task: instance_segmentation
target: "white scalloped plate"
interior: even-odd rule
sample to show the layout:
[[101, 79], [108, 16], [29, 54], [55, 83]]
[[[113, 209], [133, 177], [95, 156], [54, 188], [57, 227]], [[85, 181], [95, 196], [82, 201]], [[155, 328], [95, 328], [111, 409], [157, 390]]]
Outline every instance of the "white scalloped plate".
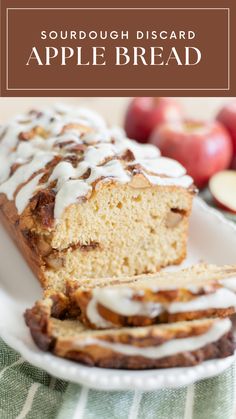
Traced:
[[[27, 307], [31, 307], [36, 299], [40, 299], [41, 293], [40, 287], [19, 253], [1, 226], [0, 227], [0, 250], [1, 254], [0, 275], [0, 335], [8, 345], [15, 349], [30, 363], [45, 370], [56, 377], [83, 384], [93, 388], [111, 390], [139, 389], [146, 391], [163, 388], [183, 386], [201, 379], [214, 376], [220, 373], [233, 363], [234, 356], [218, 360], [207, 361], [200, 365], [192, 367], [157, 370], [137, 371], [102, 369], [89, 367], [70, 361], [62, 359], [41, 351], [34, 344], [27, 328], [24, 323], [22, 314]], [[188, 247], [188, 257], [181, 267], [190, 265], [197, 262], [202, 261], [218, 264], [236, 264], [236, 225], [226, 219], [217, 211], [207, 206], [200, 198], [196, 198], [194, 203], [190, 226], [190, 237]], [[175, 266], [167, 269], [177, 269]]]

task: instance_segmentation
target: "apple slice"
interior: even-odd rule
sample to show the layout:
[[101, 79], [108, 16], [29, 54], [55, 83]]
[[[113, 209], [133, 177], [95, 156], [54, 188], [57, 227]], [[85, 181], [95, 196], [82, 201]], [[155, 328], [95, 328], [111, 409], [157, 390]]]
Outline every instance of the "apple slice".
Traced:
[[232, 170], [224, 170], [226, 171], [221, 171], [212, 176], [209, 183], [209, 188], [213, 197], [218, 205], [226, 210], [231, 212], [236, 213], [236, 171]]

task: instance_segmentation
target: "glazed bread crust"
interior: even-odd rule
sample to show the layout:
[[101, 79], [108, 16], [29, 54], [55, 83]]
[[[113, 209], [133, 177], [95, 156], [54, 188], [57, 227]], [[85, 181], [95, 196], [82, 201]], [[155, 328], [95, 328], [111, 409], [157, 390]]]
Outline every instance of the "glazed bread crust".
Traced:
[[[152, 348], [158, 348], [170, 342], [174, 345], [179, 340], [189, 338], [189, 339], [200, 338], [206, 334], [222, 320], [216, 319], [210, 319], [198, 321], [174, 323], [169, 325], [153, 326], [142, 328], [124, 328], [119, 330], [95, 331], [88, 330], [77, 320], [60, 320], [51, 317], [51, 313], [53, 304], [52, 300], [48, 299], [43, 301], [38, 302], [33, 309], [26, 311], [25, 317], [33, 338], [37, 345], [43, 350], [48, 350], [61, 357], [84, 363], [91, 366], [97, 366], [105, 368], [139, 369], [160, 368], [165, 368], [195, 365], [206, 360], [226, 357], [232, 355], [234, 350], [234, 346], [232, 334], [229, 330], [217, 339], [201, 346], [191, 351], [184, 351], [178, 352], [169, 356], [162, 356], [158, 358], [145, 356], [145, 352]], [[126, 344], [135, 354], [125, 354], [120, 352], [120, 347], [126, 348]], [[135, 351], [144, 350], [144, 355], [137, 355]]]
[[219, 266], [203, 264], [199, 264], [186, 269], [173, 272], [160, 272], [155, 274], [141, 275], [134, 277], [124, 277], [122, 281], [114, 278], [107, 279], [104, 283], [95, 278], [91, 281], [81, 280], [83, 285], [79, 286], [77, 282], [71, 280], [67, 284], [67, 294], [73, 307], [77, 307], [81, 312], [80, 320], [87, 326], [94, 329], [106, 329], [111, 327], [134, 326], [144, 326], [159, 323], [167, 323], [213, 317], [228, 317], [236, 312], [236, 265]]
[[132, 275], [154, 272], [167, 265], [178, 264], [185, 258], [189, 219], [194, 191], [191, 177], [186, 175], [185, 169], [177, 162], [160, 156], [159, 150], [155, 146], [138, 144], [111, 129], [96, 115], [88, 115], [80, 110], [63, 110], [51, 109], [47, 111], [32, 111], [25, 115], [17, 118], [3, 127], [0, 133], [0, 152], [4, 161], [3, 168], [0, 168], [0, 218], [14, 239], [30, 266], [41, 282], [44, 289], [64, 292], [66, 279], [73, 279], [79, 282], [81, 277], [101, 277]]
[[104, 349], [96, 348], [87, 348], [86, 351], [80, 351], [74, 347], [73, 342], [69, 342], [67, 349], [64, 344], [59, 342], [54, 349], [54, 353], [58, 356], [73, 360], [77, 362], [81, 362], [90, 366], [95, 366], [103, 368], [124, 369], [136, 370], [149, 369], [154, 369], [195, 366], [207, 360], [223, 358], [232, 355], [234, 351], [234, 348], [231, 335], [227, 334], [218, 341], [207, 345], [203, 348], [190, 352], [180, 353], [176, 355], [156, 360], [154, 359], [150, 360], [140, 356], [126, 356], [108, 351], [104, 353]]

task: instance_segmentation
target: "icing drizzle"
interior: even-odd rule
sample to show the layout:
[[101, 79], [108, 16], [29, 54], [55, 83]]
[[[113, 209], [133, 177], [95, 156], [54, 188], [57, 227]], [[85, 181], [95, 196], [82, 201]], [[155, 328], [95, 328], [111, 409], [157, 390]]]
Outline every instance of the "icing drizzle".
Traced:
[[[160, 156], [160, 152], [155, 146], [148, 144], [142, 145], [125, 137], [124, 132], [117, 128], [109, 128], [101, 117], [94, 112], [86, 109], [59, 105], [55, 105], [54, 107], [40, 111], [33, 110], [24, 115], [18, 115], [0, 128], [0, 193], [4, 193], [9, 200], [15, 200], [16, 207], [19, 214], [23, 212], [29, 203], [30, 199], [40, 190], [53, 188], [55, 192], [55, 201], [54, 216], [57, 221], [61, 218], [65, 209], [82, 197], [87, 197], [99, 182], [113, 181], [123, 183], [131, 182], [132, 178], [139, 172], [147, 179], [147, 184], [160, 185], [174, 185], [189, 189], [193, 182], [191, 177], [187, 176], [184, 168], [178, 162]], [[45, 181], [42, 179], [46, 165], [49, 175]], [[58, 161], [54, 163], [57, 156]]]
[[129, 344], [109, 342], [108, 341], [98, 337], [95, 338], [89, 337], [83, 340], [78, 338], [76, 345], [78, 348], [83, 347], [87, 347], [93, 345], [106, 349], [109, 349], [117, 353], [120, 353], [127, 356], [143, 356], [144, 358], [159, 359], [181, 353], [196, 350], [218, 340], [231, 329], [231, 321], [227, 318], [225, 319], [214, 321], [211, 327], [205, 333], [195, 336], [183, 338], [176, 338], [155, 346], [148, 346], [142, 347]]
[[140, 301], [133, 299], [135, 292], [131, 288], [121, 287], [116, 287], [112, 288], [107, 287], [103, 288], [95, 288], [92, 292], [92, 297], [86, 309], [86, 314], [90, 322], [100, 328], [105, 328], [110, 327], [110, 323], [106, 322], [99, 313], [98, 308], [98, 304], [99, 304], [117, 314], [124, 316], [144, 316], [150, 318], [154, 318], [165, 312], [172, 313], [180, 313], [196, 311], [202, 311], [210, 309], [224, 309], [232, 307], [236, 308], [236, 294], [229, 289], [220, 288], [206, 295], [196, 296], [192, 299], [188, 301], [179, 301], [167, 303], [162, 303], [151, 301]]

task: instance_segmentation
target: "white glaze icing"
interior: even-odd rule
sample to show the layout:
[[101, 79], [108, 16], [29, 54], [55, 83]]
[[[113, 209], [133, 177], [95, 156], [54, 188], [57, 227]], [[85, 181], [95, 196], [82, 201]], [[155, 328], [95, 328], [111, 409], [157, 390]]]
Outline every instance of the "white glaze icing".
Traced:
[[196, 294], [198, 293], [201, 288], [205, 293], [209, 293], [212, 292], [212, 287], [214, 290], [214, 285], [212, 284], [205, 285], [203, 284], [191, 284], [186, 286], [186, 289], [190, 291], [191, 293]]
[[118, 139], [122, 134], [122, 132], [119, 133], [115, 131], [114, 132], [110, 129], [104, 128], [105, 129], [101, 129], [95, 132], [94, 131], [86, 133], [83, 137], [83, 142], [89, 145], [89, 144], [100, 143], [100, 142], [105, 143], [110, 143], [112, 137], [118, 135]]
[[219, 279], [220, 284], [226, 288], [233, 291], [234, 292], [236, 292], [236, 277], [231, 277], [227, 278], [224, 279], [220, 280]]
[[[63, 144], [63, 148], [66, 149], [70, 149], [73, 145], [82, 144], [83, 144], [83, 142], [78, 134], [78, 131], [74, 132], [72, 128], [69, 132], [67, 132], [56, 137], [54, 137], [48, 141], [46, 142], [49, 143], [50, 143], [50, 147], [55, 146], [60, 146], [60, 144]], [[69, 144], [65, 144], [68, 142], [69, 142]]]
[[121, 155], [127, 150], [130, 150], [134, 155], [135, 159], [154, 159], [160, 157], [160, 150], [156, 147], [150, 144], [140, 144], [133, 140], [123, 137], [125, 138], [116, 138], [115, 145], [118, 154]]
[[7, 180], [10, 174], [10, 169], [12, 164], [9, 157], [9, 160], [6, 155], [3, 151], [0, 150], [0, 185]]
[[37, 188], [40, 178], [44, 175], [41, 173], [32, 178], [32, 179], [21, 188], [17, 194], [15, 200], [15, 204], [19, 214], [23, 212], [27, 205], [29, 201], [30, 200], [37, 189]]
[[49, 176], [48, 184], [49, 184], [55, 180], [57, 180], [57, 182], [56, 189], [59, 190], [63, 184], [69, 180], [70, 179], [74, 179], [78, 178], [83, 175], [87, 170], [90, 166], [85, 162], [81, 162], [75, 169], [73, 166], [70, 162], [64, 161], [58, 164], [53, 170], [50, 177]]
[[174, 313], [190, 311], [200, 311], [213, 308], [218, 309], [223, 309], [231, 307], [236, 307], [236, 295], [228, 289], [221, 288], [212, 293], [206, 295], [200, 296], [190, 301], [182, 303], [180, 302], [175, 302], [171, 304], [168, 308], [168, 313]]
[[9, 200], [12, 200], [15, 192], [18, 186], [25, 182], [36, 172], [44, 168], [46, 164], [48, 164], [53, 158], [53, 154], [39, 153], [34, 156], [32, 160], [28, 163], [24, 164], [18, 168], [10, 178], [4, 183], [0, 187], [0, 193], [5, 193]]
[[96, 112], [90, 109], [82, 107], [70, 106], [66, 104], [59, 103], [54, 105], [55, 109], [60, 112], [64, 113], [64, 118], [68, 120], [66, 121], [71, 124], [72, 120], [76, 122], [77, 123], [82, 123], [96, 130], [102, 130], [106, 128], [106, 123], [103, 117]]
[[139, 164], [147, 171], [157, 175], [162, 175], [169, 176], [174, 178], [178, 178], [183, 176], [187, 173], [185, 169], [181, 164], [174, 160], [169, 158], [163, 157], [160, 158], [156, 159], [139, 159], [129, 164], [131, 165], [135, 164]]
[[94, 146], [89, 146], [85, 152], [84, 155], [84, 161], [88, 163], [90, 167], [93, 167], [102, 164], [107, 158], [111, 158], [115, 156], [116, 154], [116, 148], [111, 144], [103, 143], [101, 143]]
[[76, 202], [76, 200], [80, 197], [85, 197], [89, 193], [92, 188], [87, 183], [82, 180], [67, 180], [69, 181], [65, 182], [59, 190], [56, 196], [55, 204], [54, 213], [56, 219], [60, 219], [63, 212], [65, 208], [66, 208], [70, 205]]
[[[26, 207], [29, 200], [38, 189], [36, 178], [32, 183], [30, 178], [40, 170], [56, 156], [66, 160], [68, 156], [77, 155], [79, 159], [76, 168], [68, 161], [58, 161], [52, 172], [48, 181], [39, 185], [43, 189], [50, 186], [50, 182], [56, 181], [55, 191], [56, 193], [55, 218], [61, 217], [66, 206], [76, 202], [82, 191], [87, 194], [94, 182], [105, 182], [110, 179], [122, 183], [128, 183], [132, 178], [133, 174], [130, 165], [137, 163], [143, 167], [143, 173], [152, 185], [174, 185], [188, 188], [192, 183], [192, 179], [185, 175], [185, 169], [178, 163], [170, 159], [160, 157], [160, 152], [155, 146], [148, 144], [143, 145], [126, 138], [123, 130], [116, 128], [108, 128], [103, 118], [89, 110], [61, 105], [55, 105], [54, 107], [40, 111], [33, 111], [25, 115], [18, 115], [1, 128], [0, 133], [0, 193], [5, 193], [8, 199], [12, 200], [18, 187], [26, 182], [30, 182], [28, 189], [25, 184], [17, 200], [17, 207], [19, 211]], [[129, 149], [135, 158], [132, 163], [119, 160]], [[10, 174], [11, 166], [16, 163], [20, 165], [11, 176]], [[82, 181], [81, 178], [89, 168], [91, 173], [88, 178]], [[69, 199], [67, 195], [68, 190], [75, 200]], [[27, 133], [33, 133], [33, 138], [27, 139]], [[83, 153], [80, 148], [75, 149], [77, 145], [82, 145]], [[68, 183], [72, 180], [80, 180], [80, 182]], [[91, 130], [87, 131], [83, 128], [87, 127]], [[157, 175], [169, 176], [164, 178]]]
[[109, 349], [117, 353], [120, 353], [127, 356], [141, 356], [152, 359], [159, 359], [170, 356], [189, 351], [194, 351], [200, 348], [202, 348], [211, 343], [216, 342], [231, 329], [231, 322], [227, 317], [226, 319], [218, 320], [214, 322], [208, 331], [201, 335], [183, 338], [173, 339], [156, 346], [152, 346], [138, 347], [133, 345], [127, 344], [109, 342], [98, 338], [87, 338], [83, 340], [78, 339], [77, 344], [77, 348], [96, 345], [102, 348]]
[[115, 180], [121, 183], [126, 183], [130, 181], [130, 175], [125, 170], [119, 160], [111, 160], [102, 166], [94, 167], [91, 169], [91, 173], [87, 180], [88, 183], [90, 184], [94, 182], [103, 177], [106, 178]]
[[113, 324], [107, 320], [102, 317], [99, 313], [97, 307], [97, 301], [96, 299], [92, 299], [89, 303], [87, 307], [87, 315], [89, 319], [93, 319], [93, 322], [91, 322], [95, 325], [97, 325], [97, 327], [102, 329], [104, 328], [108, 328], [113, 327]]
[[100, 328], [107, 327], [106, 323], [102, 324], [97, 306], [99, 304], [115, 313], [125, 316], [144, 316], [149, 318], [153, 318], [165, 312], [172, 313], [176, 313], [196, 311], [201, 311], [213, 308], [214, 309], [221, 309], [233, 307], [236, 307], [236, 295], [228, 289], [221, 288], [216, 290], [208, 295], [198, 296], [189, 301], [183, 302], [160, 303], [156, 302], [148, 302], [133, 300], [132, 297], [138, 293], [130, 288], [107, 288], [97, 288], [92, 291], [92, 298], [87, 307], [87, 316], [91, 323], [96, 325]]
[[181, 187], [186, 188], [190, 187], [192, 185], [193, 181], [191, 177], [187, 175], [185, 175], [179, 178], [174, 178], [162, 177], [150, 175], [144, 172], [143, 171], [144, 176], [148, 179], [150, 183], [154, 185], [167, 186], [177, 186]]
[[103, 288], [99, 289], [93, 289], [93, 297], [90, 301], [87, 307], [87, 316], [91, 323], [95, 325], [99, 328], [106, 328], [111, 325], [99, 314], [97, 305], [99, 304], [115, 313], [125, 316], [129, 316], [142, 315], [152, 318], [157, 316], [164, 310], [161, 304], [149, 302], [144, 303], [144, 302], [135, 301], [131, 300], [132, 294], [132, 290], [128, 288], [121, 288], [118, 293], [114, 293], [114, 290], [111, 288]]

